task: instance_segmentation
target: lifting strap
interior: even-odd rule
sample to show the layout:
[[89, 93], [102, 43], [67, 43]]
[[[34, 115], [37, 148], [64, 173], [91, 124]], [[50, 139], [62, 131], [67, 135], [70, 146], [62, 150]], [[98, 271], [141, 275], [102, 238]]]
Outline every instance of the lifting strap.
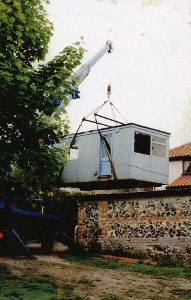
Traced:
[[96, 124], [97, 122], [97, 130], [100, 136], [100, 140], [104, 142], [104, 146], [106, 150], [106, 153], [108, 157], [110, 163], [111, 169], [111, 171], [115, 180], [117, 180], [117, 176], [113, 162], [111, 159], [111, 148], [105, 136], [102, 135], [100, 129], [98, 127], [97, 118], [96, 120], [96, 116], [94, 113]]
[[77, 133], [78, 135], [79, 130], [81, 127], [84, 120], [84, 118], [83, 118], [75, 134], [74, 135], [74, 136], [70, 144], [70, 145], [69, 149], [73, 148], [71, 147], [75, 144]]
[[[72, 147], [75, 143], [77, 135], [84, 121], [88, 121], [91, 122], [91, 121], [87, 119], [90, 115], [96, 112], [100, 112], [99, 111], [107, 102], [108, 101], [104, 101], [104, 103], [99, 106], [99, 107], [95, 109], [91, 112], [85, 117], [83, 118], [75, 134], [74, 135], [73, 139], [72, 140], [69, 148], [73, 148]], [[104, 125], [106, 124], [101, 124]]]

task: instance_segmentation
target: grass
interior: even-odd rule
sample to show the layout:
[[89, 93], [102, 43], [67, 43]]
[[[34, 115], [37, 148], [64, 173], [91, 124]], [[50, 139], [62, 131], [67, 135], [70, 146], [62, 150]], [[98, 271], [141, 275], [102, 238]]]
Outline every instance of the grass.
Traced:
[[191, 264], [186, 265], [188, 266], [183, 266], [181, 262], [181, 264], [177, 263], [167, 265], [163, 264], [160, 261], [160, 265], [153, 265], [146, 263], [140, 262], [142, 263], [131, 263], [119, 262], [115, 260], [111, 259], [106, 259], [89, 255], [83, 254], [76, 255], [72, 255], [69, 253], [64, 253], [63, 258], [69, 261], [70, 261], [85, 265], [99, 268], [117, 270], [125, 270], [142, 274], [145, 274], [158, 277], [171, 277], [191, 279]]
[[101, 300], [120, 300], [120, 298], [115, 296], [105, 295], [101, 297]]
[[83, 278], [79, 280], [78, 283], [86, 286], [87, 288], [87, 286], [92, 287], [96, 286], [92, 283], [92, 281], [91, 280], [84, 278]]
[[[61, 295], [58, 297], [57, 292], [58, 287], [54, 279], [50, 276], [46, 274], [38, 277], [32, 276], [26, 276], [28, 277], [20, 276], [15, 276], [9, 269], [6, 265], [0, 263], [0, 300], [40, 300], [89, 300], [89, 297], [85, 297], [78, 295], [74, 294], [75, 287], [72, 283], [68, 282], [63, 285]], [[83, 277], [78, 283], [79, 285], [83, 285], [91, 287], [94, 286], [90, 280]]]
[[189, 300], [191, 299], [188, 293], [186, 292], [188, 291], [183, 291], [186, 293], [178, 294], [173, 294], [173, 296], [171, 296], [167, 298], [168, 297], [157, 296], [157, 295], [150, 298], [150, 300], [176, 300], [174, 299], [179, 300]]
[[73, 285], [69, 283], [65, 283], [63, 287], [64, 294], [67, 296], [71, 294], [74, 290], [74, 289]]
[[52, 297], [56, 295], [57, 288], [52, 278], [46, 277], [25, 277], [12, 275], [12, 274], [8, 268], [8, 267], [4, 265], [0, 265], [0, 279], [1, 277], [0, 284], [0, 299], [3, 300], [12, 299], [27, 300], [38, 299], [45, 300], [49, 300], [53, 299]]
[[[179, 299], [188, 300], [186, 299], [191, 299], [191, 289], [186, 290], [184, 289], [175, 289], [170, 292], [174, 295], [179, 297]], [[178, 299], [177, 297], [175, 298]]]
[[1, 282], [1, 281], [6, 280], [12, 280], [17, 279], [17, 276], [13, 275], [10, 271], [6, 265], [0, 264], [0, 284]]
[[[62, 286], [58, 283], [50, 276], [46, 274], [39, 276], [40, 277], [30, 275], [26, 277], [23, 275], [19, 276], [15, 276], [6, 265], [0, 263], [0, 300], [31, 300], [35, 299], [48, 300], [90, 300], [90, 296], [88, 296], [94, 292], [94, 287], [100, 284], [101, 278], [93, 280], [91, 278], [82, 276], [81, 278], [63, 281]], [[166, 264], [160, 262], [160, 266], [143, 263], [131, 263], [121, 262], [111, 259], [106, 259], [83, 254], [79, 255], [73, 255], [69, 253], [65, 253], [63, 256], [65, 260], [68, 260], [77, 264], [81, 269], [80, 265], [85, 266], [104, 269], [120, 270], [129, 272], [135, 272], [141, 274], [147, 274], [158, 279], [162, 278], [166, 280], [163, 282], [167, 285], [168, 277], [187, 278], [187, 279], [191, 278], [191, 264], [185, 267], [181, 264], [174, 264], [174, 262], [169, 266], [165, 266]], [[167, 299], [162, 295], [162, 291], [154, 296], [150, 296], [150, 300], [186, 300], [191, 299], [191, 289], [181, 289], [176, 286], [171, 291], [170, 289]], [[138, 297], [144, 293], [145, 286], [143, 285], [128, 290], [128, 298]], [[120, 298], [109, 293], [97, 296], [101, 300], [120, 300]]]
[[[55, 286], [51, 284], [53, 283], [44, 282], [39, 278], [34, 279], [35, 278], [24, 278], [26, 279], [21, 279], [10, 282], [1, 282], [0, 285], [0, 291], [1, 297], [0, 299], [4, 300], [5, 299], [21, 299], [19, 300], [26, 299], [26, 300], [33, 299], [41, 299], [43, 300], [48, 299], [52, 299], [53, 296], [55, 296], [56, 292]], [[37, 281], [40, 279], [41, 283]]]

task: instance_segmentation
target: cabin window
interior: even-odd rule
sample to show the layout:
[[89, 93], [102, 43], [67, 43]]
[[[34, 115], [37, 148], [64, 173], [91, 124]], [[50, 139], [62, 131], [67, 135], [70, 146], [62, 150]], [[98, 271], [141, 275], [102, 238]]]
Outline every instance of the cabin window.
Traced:
[[166, 139], [161, 137], [154, 136], [138, 132], [135, 132], [134, 143], [134, 152], [144, 154], [162, 158], [166, 158]]
[[72, 140], [71, 138], [70, 140], [66, 140], [65, 143], [65, 148], [67, 149], [68, 155], [68, 159], [71, 160], [78, 159], [78, 146], [79, 142], [78, 139], [76, 139], [74, 145], [73, 143], [72, 147], [70, 147]]
[[162, 158], [166, 158], [166, 139], [164, 138], [153, 136], [152, 137], [152, 156], [154, 156]]
[[151, 137], [150, 135], [137, 132], [135, 132], [134, 143], [134, 152], [143, 154], [150, 155], [150, 151]]

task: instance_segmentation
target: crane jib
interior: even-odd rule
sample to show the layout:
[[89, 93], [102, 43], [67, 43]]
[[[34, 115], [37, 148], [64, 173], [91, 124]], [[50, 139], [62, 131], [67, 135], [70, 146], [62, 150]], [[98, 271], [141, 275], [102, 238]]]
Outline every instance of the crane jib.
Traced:
[[[72, 87], [73, 92], [67, 96], [68, 104], [71, 100], [75, 99], [80, 98], [79, 93], [78, 87], [83, 80], [87, 77], [92, 67], [107, 53], [111, 53], [113, 50], [112, 43], [111, 41], [107, 41], [105, 45], [91, 58], [83, 65], [78, 69], [74, 76], [76, 77], [77, 81], [76, 86], [74, 87]], [[65, 107], [65, 103], [64, 105], [63, 101], [59, 107], [60, 109]]]
[[97, 52], [90, 60], [79, 68], [75, 75], [77, 78], [77, 86], [84, 80], [89, 73], [91, 69], [106, 53], [110, 53], [112, 51], [112, 47], [110, 42], [106, 43], [104, 47]]

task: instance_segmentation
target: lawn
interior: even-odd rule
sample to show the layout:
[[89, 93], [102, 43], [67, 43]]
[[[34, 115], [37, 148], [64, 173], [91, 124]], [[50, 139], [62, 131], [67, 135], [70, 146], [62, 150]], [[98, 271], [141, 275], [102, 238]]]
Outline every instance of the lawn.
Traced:
[[68, 252], [63, 252], [55, 255], [47, 256], [37, 255], [38, 260], [29, 260], [18, 258], [0, 258], [0, 300], [15, 299], [31, 300], [35, 299], [44, 300], [54, 300], [58, 299], [71, 300], [130, 300], [134, 299], [161, 300], [186, 300], [191, 299], [191, 267], [189, 264], [185, 265], [171, 262], [167, 267], [165, 262], [156, 264], [143, 263], [141, 260], [135, 263], [122, 262], [115, 259], [107, 259], [103, 257], [83, 255], [73, 255]]

